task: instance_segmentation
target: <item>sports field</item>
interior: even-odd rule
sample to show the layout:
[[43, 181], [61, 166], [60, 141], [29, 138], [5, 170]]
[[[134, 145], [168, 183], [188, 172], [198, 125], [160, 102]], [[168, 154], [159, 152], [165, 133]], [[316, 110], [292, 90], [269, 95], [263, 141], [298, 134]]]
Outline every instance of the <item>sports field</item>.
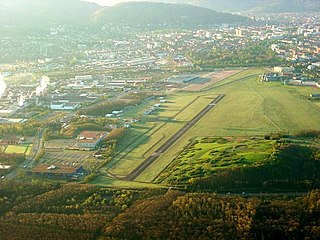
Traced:
[[178, 93], [168, 96], [167, 103], [163, 104], [153, 115], [144, 117], [137, 127], [130, 130], [129, 137], [120, 144], [123, 148], [119, 155], [104, 169], [116, 176], [121, 177], [126, 176], [168, 139], [190, 120], [218, 94], [226, 94], [225, 98], [211, 111], [205, 116], [179, 140], [175, 143], [135, 180], [147, 182], [152, 181], [193, 138], [207, 136], [246, 136], [261, 135], [272, 132], [292, 132], [305, 129], [319, 129], [320, 109], [318, 102], [310, 101], [306, 97], [311, 93], [320, 93], [320, 89], [316, 89], [309, 87], [284, 86], [279, 83], [272, 83], [260, 82], [258, 76], [266, 69], [247, 69], [213, 85], [198, 93]]
[[23, 154], [28, 153], [28, 149], [30, 148], [30, 150], [32, 146], [26, 145], [8, 145], [5, 150], [5, 153], [8, 154], [12, 154], [14, 153], [19, 154]]

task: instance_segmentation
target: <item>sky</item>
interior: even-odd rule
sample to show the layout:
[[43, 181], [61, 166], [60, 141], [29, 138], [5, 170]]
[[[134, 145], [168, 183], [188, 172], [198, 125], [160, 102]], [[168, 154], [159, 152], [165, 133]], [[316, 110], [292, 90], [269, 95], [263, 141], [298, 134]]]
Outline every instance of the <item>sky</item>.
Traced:
[[84, 1], [90, 2], [94, 2], [102, 6], [111, 6], [119, 2], [121, 2], [121, 0], [86, 0]]
[[[102, 6], [112, 6], [118, 3], [122, 2], [135, 1], [139, 1], [137, 0], [83, 0], [89, 2], [94, 2]], [[192, 4], [199, 0], [149, 0], [147, 1], [162, 2], [179, 3], [187, 3]], [[138, 0], [141, 1], [145, 1], [143, 0]]]

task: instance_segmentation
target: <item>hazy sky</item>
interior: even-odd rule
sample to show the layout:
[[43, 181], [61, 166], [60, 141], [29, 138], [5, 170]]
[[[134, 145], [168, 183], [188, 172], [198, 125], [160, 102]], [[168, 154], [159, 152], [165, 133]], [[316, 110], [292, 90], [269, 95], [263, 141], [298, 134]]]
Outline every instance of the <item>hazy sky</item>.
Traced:
[[[135, 1], [139, 1], [137, 0], [83, 0], [89, 2], [94, 2], [100, 4], [98, 5], [107, 6], [111, 6], [121, 2]], [[162, 2], [179, 3], [184, 3], [195, 4], [195, 3], [200, 0], [144, 0], [147, 1]], [[143, 0], [138, 0], [141, 1], [145, 1]]]

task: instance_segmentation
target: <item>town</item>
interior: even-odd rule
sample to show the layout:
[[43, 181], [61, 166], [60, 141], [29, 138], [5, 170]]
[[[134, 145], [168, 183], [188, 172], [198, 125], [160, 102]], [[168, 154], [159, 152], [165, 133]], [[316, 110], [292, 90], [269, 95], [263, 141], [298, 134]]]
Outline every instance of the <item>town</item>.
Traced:
[[[109, 158], [102, 154], [108, 146], [102, 144], [112, 131], [119, 134], [121, 129], [134, 127], [140, 118], [150, 117], [164, 105], [168, 105], [167, 98], [177, 92], [186, 91], [196, 92], [216, 84], [245, 67], [264, 67], [269, 70], [260, 75], [261, 81], [277, 81], [287, 85], [319, 87], [320, 59], [320, 25], [317, 20], [319, 16], [315, 13], [306, 13], [301, 16], [295, 13], [280, 16], [276, 14], [247, 16], [253, 20], [250, 24], [228, 24], [196, 29], [185, 29], [154, 31], [138, 31], [132, 27], [125, 26], [114, 28], [104, 25], [99, 32], [80, 30], [72, 30], [65, 26], [57, 26], [41, 36], [26, 35], [24, 38], [2, 37], [0, 46], [1, 58], [1, 90], [0, 115], [2, 138], [1, 142], [3, 154], [15, 154], [26, 160], [8, 164], [1, 163], [3, 177], [13, 168], [21, 166], [32, 173], [37, 164], [32, 160], [39, 159], [41, 164], [49, 164], [48, 171], [52, 164], [80, 165], [88, 174], [96, 170]], [[80, 130], [94, 136], [95, 131], [105, 132], [98, 140], [92, 138], [93, 145], [85, 151], [78, 139], [81, 135]], [[304, 97], [314, 100], [319, 98], [318, 92], [311, 90]], [[40, 127], [37, 137], [27, 130], [31, 125]], [[133, 109], [142, 107], [142, 114], [132, 114]], [[56, 149], [64, 149], [67, 153], [55, 153]], [[16, 140], [10, 140], [12, 132], [16, 134]], [[73, 174], [66, 175], [74, 178]], [[101, 156], [100, 160], [94, 156]]]
[[0, 19], [0, 240], [29, 240], [184, 239], [306, 239], [313, 240], [320, 239], [320, 39], [320, 6], [318, 0], [226, 0], [161, 0], [140, 1], [124, 0], [1, 0]]

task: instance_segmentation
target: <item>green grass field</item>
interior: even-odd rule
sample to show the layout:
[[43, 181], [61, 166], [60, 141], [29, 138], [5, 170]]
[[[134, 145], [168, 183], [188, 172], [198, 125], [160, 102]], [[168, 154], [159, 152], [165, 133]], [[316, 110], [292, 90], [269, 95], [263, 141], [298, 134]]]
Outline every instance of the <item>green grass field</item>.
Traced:
[[272, 153], [275, 142], [274, 140], [266, 140], [263, 138], [258, 138], [230, 137], [226, 138], [212, 137], [206, 138], [198, 138], [180, 153], [164, 172], [160, 175], [157, 181], [159, 182], [178, 183], [190, 181], [191, 179], [199, 177], [211, 176], [215, 172], [224, 169], [238, 167], [260, 163], [267, 160]]
[[[138, 128], [131, 129], [128, 136], [120, 145], [122, 149], [121, 153], [104, 169], [115, 175], [125, 176], [138, 166], [141, 162], [158, 148], [171, 136], [210, 102], [217, 94], [226, 94], [225, 98], [210, 112], [203, 118], [166, 152], [160, 156], [157, 160], [136, 179], [137, 181], [150, 182], [165, 168], [193, 138], [207, 136], [248, 136], [261, 135], [272, 132], [292, 132], [305, 129], [320, 129], [319, 121], [320, 117], [320, 104], [316, 101], [308, 101], [307, 96], [311, 93], [320, 93], [320, 89], [316, 89], [309, 87], [284, 86], [279, 83], [263, 83], [259, 81], [259, 74], [266, 72], [266, 69], [247, 69], [224, 80], [200, 93], [176, 93], [167, 97], [168, 102], [162, 105], [155, 115], [143, 116]], [[144, 110], [140, 107], [139, 111]]]
[[20, 154], [25, 154], [28, 148], [28, 145], [24, 146], [25, 145], [8, 145], [6, 149], [5, 148], [5, 153], [7, 154], [11, 154], [15, 153]]

